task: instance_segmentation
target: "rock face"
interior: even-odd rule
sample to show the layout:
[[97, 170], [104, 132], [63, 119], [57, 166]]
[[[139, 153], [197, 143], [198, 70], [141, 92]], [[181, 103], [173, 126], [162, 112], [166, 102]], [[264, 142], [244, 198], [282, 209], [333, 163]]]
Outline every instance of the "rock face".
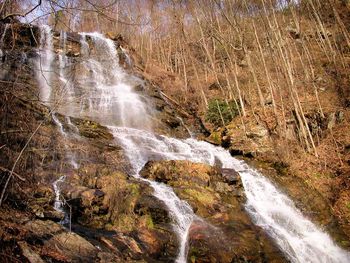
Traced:
[[245, 195], [239, 175], [234, 170], [226, 169], [221, 169], [202, 164], [187, 162], [189, 161], [152, 161], [147, 163], [141, 173], [142, 176], [148, 178], [170, 185], [181, 199], [185, 200], [191, 205], [195, 212], [201, 219], [195, 219], [190, 228], [189, 239], [189, 251], [188, 258], [189, 262], [285, 262], [285, 259], [279, 250], [260, 229], [254, 227], [249, 217], [244, 210]]
[[91, 164], [80, 168], [78, 176], [72, 175], [67, 178], [62, 192], [72, 209], [72, 220], [80, 225], [101, 231], [108, 231], [113, 234], [96, 238], [112, 249], [117, 250], [124, 259], [134, 259], [151, 258], [164, 261], [175, 260], [177, 253], [177, 238], [172, 230], [171, 221], [164, 205], [152, 195], [152, 190], [147, 184], [143, 184], [131, 178], [120, 172], [111, 172], [104, 166]]
[[223, 129], [216, 131], [212, 132], [210, 136], [205, 140], [216, 145], [220, 145], [228, 149], [233, 156], [255, 157], [258, 155], [265, 155], [273, 151], [273, 146], [272, 141], [267, 128], [263, 125], [255, 122], [249, 119], [246, 120], [244, 126], [242, 124], [240, 118], [235, 118], [232, 122]]

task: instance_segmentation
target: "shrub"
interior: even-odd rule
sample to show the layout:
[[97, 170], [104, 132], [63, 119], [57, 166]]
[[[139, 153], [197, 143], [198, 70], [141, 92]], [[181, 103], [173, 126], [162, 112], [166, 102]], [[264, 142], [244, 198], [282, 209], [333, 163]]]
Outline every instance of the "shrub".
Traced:
[[207, 121], [217, 126], [223, 126], [223, 120], [225, 125], [232, 121], [239, 113], [238, 107], [234, 101], [227, 101], [220, 99], [211, 99], [208, 104], [208, 108], [206, 114], [206, 121]]

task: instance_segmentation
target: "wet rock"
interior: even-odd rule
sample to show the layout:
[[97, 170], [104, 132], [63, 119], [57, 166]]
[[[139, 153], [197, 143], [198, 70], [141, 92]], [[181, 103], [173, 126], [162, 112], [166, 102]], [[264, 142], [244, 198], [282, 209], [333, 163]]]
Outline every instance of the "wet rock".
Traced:
[[190, 262], [220, 262], [224, 263], [235, 262], [235, 254], [231, 246], [227, 245], [228, 240], [226, 240], [225, 235], [220, 229], [215, 228], [209, 224], [203, 221], [199, 220], [195, 220], [192, 224], [189, 231], [189, 245], [188, 258]]
[[242, 183], [239, 174], [235, 171], [231, 169], [220, 169], [203, 164], [193, 163], [186, 161], [153, 161], [146, 164], [141, 173], [142, 176], [166, 183], [172, 187], [179, 198], [188, 202], [191, 206], [196, 214], [204, 220], [195, 220], [191, 226], [189, 236], [189, 253], [188, 260], [191, 262], [285, 262], [284, 257], [280, 251], [259, 228], [255, 227], [249, 216], [245, 213], [244, 206], [246, 200]]
[[52, 209], [48, 210], [45, 210], [43, 213], [44, 220], [45, 219], [51, 220], [55, 222], [59, 222], [63, 220], [65, 216], [65, 214], [63, 212]]
[[235, 185], [242, 186], [242, 184], [239, 173], [233, 169], [223, 168], [221, 169], [221, 173], [223, 177], [224, 181], [230, 185]]
[[154, 229], [144, 228], [140, 228], [135, 237], [139, 242], [142, 245], [143, 249], [150, 257], [155, 258], [161, 261], [175, 261], [178, 251], [178, 241], [177, 237], [173, 232], [173, 228]]
[[28, 204], [28, 208], [39, 218], [52, 220], [55, 221], [60, 221], [63, 219], [64, 215], [63, 213], [55, 210], [52, 205], [54, 201], [55, 197], [54, 193], [51, 187], [45, 186], [39, 186], [35, 191], [33, 195], [34, 198], [30, 200]]
[[[150, 178], [159, 182], [174, 184], [178, 182], [182, 184], [187, 184], [192, 183], [201, 186], [207, 186], [210, 180], [210, 176], [213, 171], [210, 166], [197, 163], [193, 163], [189, 161], [167, 161], [162, 162], [156, 161], [149, 161], [141, 171], [141, 175], [146, 178]], [[183, 165], [177, 165], [179, 162]]]
[[167, 125], [171, 128], [175, 128], [179, 127], [181, 123], [180, 122], [177, 118], [171, 117], [169, 117], [164, 120]]
[[150, 215], [150, 220], [148, 223], [152, 229], [152, 224], [166, 224], [171, 223], [171, 221], [166, 207], [165, 204], [155, 197], [151, 195], [147, 196], [146, 194], [142, 199], [140, 198], [137, 202], [134, 208], [134, 212], [139, 215], [141, 216], [146, 215]]
[[53, 200], [54, 198], [54, 194], [53, 189], [47, 186], [43, 186], [43, 185], [37, 188], [34, 193], [34, 198], [44, 198], [48, 200]]
[[[59, 262], [92, 262], [96, 254], [97, 250], [92, 244], [82, 237], [74, 233], [68, 231], [62, 226], [50, 220], [36, 220], [27, 222], [24, 226], [25, 231], [26, 230], [24, 238], [29, 242], [39, 248], [40, 254], [37, 256], [53, 259], [54, 262], [58, 261]], [[21, 247], [29, 257], [33, 258], [34, 262], [40, 262], [38, 257], [31, 251], [29, 247], [24, 244]]]
[[[85, 180], [80, 176], [72, 178], [67, 178], [66, 182], [70, 184], [61, 190], [67, 199], [72, 198], [69, 202], [73, 211], [73, 222], [76, 221], [85, 226], [96, 228], [103, 230], [114, 231], [119, 233], [109, 237], [101, 237], [98, 239], [114, 253], [120, 254], [127, 263], [129, 259], [138, 260], [144, 258], [154, 258], [164, 261], [173, 261], [176, 257], [178, 246], [178, 241], [173, 229], [171, 220], [165, 205], [152, 195], [152, 189], [145, 183], [138, 182], [122, 173], [118, 172], [112, 172], [107, 169], [103, 169], [91, 164], [87, 166], [81, 167], [80, 171], [86, 178], [95, 178], [92, 184], [91, 179]], [[78, 185], [82, 182], [89, 187]]]

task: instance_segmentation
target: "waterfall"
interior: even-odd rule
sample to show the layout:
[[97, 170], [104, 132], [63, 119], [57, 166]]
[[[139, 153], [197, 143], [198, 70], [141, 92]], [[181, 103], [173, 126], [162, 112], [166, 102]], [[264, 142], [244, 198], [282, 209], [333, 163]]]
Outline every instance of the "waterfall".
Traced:
[[66, 32], [62, 31], [60, 33], [60, 50], [58, 55], [59, 63], [59, 78], [63, 85], [64, 86], [66, 86], [68, 82], [65, 71], [68, 61], [68, 59], [66, 55], [66, 36], [67, 38]]
[[133, 65], [132, 59], [130, 57], [126, 49], [124, 49], [121, 45], [120, 48], [123, 53], [125, 57], [125, 59], [127, 66], [131, 68]]
[[291, 262], [300, 262], [345, 263], [350, 261], [350, 255], [335, 244], [329, 236], [309, 220], [303, 216], [301, 212], [296, 208], [291, 199], [281, 192], [267, 179], [258, 172], [248, 166], [245, 162], [232, 157], [225, 149], [200, 141], [194, 139], [180, 140], [163, 136], [158, 136], [150, 132], [135, 129], [110, 127], [114, 133], [116, 138], [119, 138], [119, 143], [123, 146], [131, 161], [139, 167], [148, 160], [156, 159], [171, 160], [188, 160], [194, 162], [205, 163], [211, 165], [215, 165], [218, 161], [222, 164], [222, 168], [228, 168], [236, 170], [241, 176], [247, 198], [246, 208], [256, 224], [263, 228], [275, 241]]
[[[304, 216], [295, 206], [292, 200], [276, 188], [269, 180], [240, 160], [233, 158], [225, 149], [191, 138], [182, 140], [159, 135], [152, 132], [152, 119], [153, 113], [147, 98], [135, 92], [133, 88], [143, 82], [138, 78], [126, 73], [119, 65], [118, 55], [113, 41], [98, 33], [81, 33], [81, 48], [82, 60], [79, 64], [79, 73], [72, 84], [75, 91], [68, 95], [72, 97], [60, 109], [62, 113], [69, 112], [78, 117], [91, 119], [109, 127], [114, 136], [117, 143], [122, 146], [132, 166], [131, 175], [140, 180], [148, 182], [154, 190], [154, 196], [162, 200], [168, 209], [173, 221], [173, 226], [179, 240], [179, 251], [176, 261], [180, 263], [187, 262], [187, 242], [189, 229], [196, 216], [187, 202], [180, 200], [169, 186], [140, 177], [139, 172], [148, 160], [186, 160], [214, 165], [219, 161], [223, 168], [235, 169], [241, 176], [247, 198], [246, 209], [255, 223], [266, 231], [285, 254], [291, 262], [303, 262], [341, 263], [350, 262], [350, 257], [349, 253], [337, 246], [332, 240], [330, 236]], [[52, 51], [47, 51], [52, 47], [50, 31], [44, 26], [40, 50], [44, 50], [42, 57], [43, 76], [48, 83], [51, 77], [44, 72], [50, 72], [50, 67], [52, 60]], [[63, 137], [68, 135], [57, 117], [52, 115]], [[47, 101], [50, 97], [51, 90], [47, 87], [42, 94], [43, 101]], [[55, 192], [59, 194], [59, 184], [65, 179], [61, 178], [54, 183]], [[74, 125], [68, 120], [68, 125], [75, 131]], [[59, 207], [59, 199], [55, 198]], [[39, 82], [42, 88], [41, 78]]]
[[[134, 86], [138, 85], [141, 81], [123, 71], [119, 64], [119, 60], [114, 42], [97, 33], [82, 33], [82, 53], [85, 57], [83, 61], [85, 67], [90, 74], [84, 77], [84, 83], [89, 85], [89, 89], [85, 91], [85, 95], [88, 100], [82, 108], [81, 113], [83, 115], [109, 125], [116, 124], [121, 129], [140, 128], [151, 131], [151, 126], [152, 110], [143, 102], [147, 98], [143, 98], [133, 90]], [[147, 160], [142, 153], [138, 153], [138, 147], [137, 142], [126, 137], [121, 138], [116, 130], [111, 127], [116, 139], [125, 146], [126, 151], [133, 169], [132, 175], [141, 180], [147, 181], [154, 190], [154, 196], [164, 202], [168, 209], [170, 214], [174, 221], [174, 229], [179, 239], [180, 247], [177, 262], [186, 262], [186, 248], [188, 232], [194, 216], [192, 209], [186, 202], [179, 199], [170, 187], [163, 184], [140, 178], [139, 173]], [[94, 49], [89, 51], [87, 39], [88, 37], [92, 42]], [[103, 113], [102, 120], [100, 114]]]
[[50, 102], [51, 92], [52, 86], [51, 88], [51, 83], [52, 63], [54, 59], [52, 36], [51, 28], [47, 25], [43, 25], [40, 29], [40, 38], [39, 57], [36, 62], [36, 75], [40, 88], [40, 98], [42, 102], [48, 103]]
[[[159, 141], [153, 133], [126, 127], [110, 127], [110, 129], [120, 145], [124, 148], [126, 154], [131, 164], [133, 169], [132, 173], [135, 177], [147, 182], [154, 190], [154, 196], [163, 201], [169, 211], [170, 215], [174, 221], [174, 230], [178, 237], [180, 245], [179, 252], [176, 262], [180, 263], [187, 262], [187, 244], [189, 228], [196, 217], [192, 209], [188, 203], [179, 199], [171, 188], [162, 183], [158, 183], [147, 179], [141, 178], [139, 174], [140, 171], [149, 159], [160, 157], [164, 150], [164, 153], [169, 152], [169, 157], [171, 156], [171, 154], [166, 146], [160, 145], [156, 146]], [[154, 149], [154, 152], [148, 152]], [[168, 158], [171, 159], [175, 159], [175, 158]], [[148, 158], [152, 156], [153, 158]]]
[[[64, 209], [63, 203], [61, 199], [61, 193], [60, 184], [64, 182], [66, 177], [65, 175], [61, 175], [58, 179], [54, 181], [52, 185], [54, 190], [55, 195], [54, 208], [58, 211], [64, 213], [64, 218], [62, 222], [61, 222], [63, 225], [68, 223], [70, 215], [68, 215]], [[78, 163], [76, 161], [75, 155], [73, 154], [67, 145], [65, 141], [64, 141], [64, 145], [66, 158], [73, 169], [78, 169], [79, 167]], [[63, 125], [59, 119], [57, 117], [55, 112], [52, 113], [52, 118], [54, 122], [58, 128], [60, 134], [63, 136], [64, 140], [69, 137], [69, 135], [64, 129]], [[72, 126], [77, 129], [71, 122], [69, 117], [67, 117], [68, 123], [68, 125]]]

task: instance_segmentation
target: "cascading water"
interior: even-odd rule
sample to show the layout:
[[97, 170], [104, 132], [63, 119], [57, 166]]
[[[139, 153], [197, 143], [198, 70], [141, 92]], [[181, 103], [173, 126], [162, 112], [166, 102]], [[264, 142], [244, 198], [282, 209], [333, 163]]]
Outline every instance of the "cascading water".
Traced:
[[127, 66], [131, 68], [133, 65], [132, 60], [129, 55], [127, 51], [122, 47], [120, 46], [121, 49], [125, 56], [125, 58]]
[[[61, 193], [60, 184], [62, 184], [65, 180], [66, 176], [62, 174], [58, 179], [54, 181], [52, 185], [54, 190], [55, 196], [54, 208], [58, 211], [64, 213], [64, 218], [62, 222], [61, 223], [66, 225], [69, 221], [70, 214], [69, 216], [64, 209], [63, 203], [61, 199]], [[72, 153], [64, 141], [64, 146], [64, 147], [66, 151], [66, 158], [71, 166], [75, 169], [76, 169], [80, 168], [76, 161], [75, 155]], [[55, 114], [55, 112], [52, 113], [52, 118], [58, 128], [58, 129], [60, 133], [64, 138], [64, 140], [68, 137], [68, 134], [64, 129], [62, 124]], [[71, 125], [75, 127], [72, 123]], [[70, 120], [69, 118], [69, 121], [71, 124]]]
[[51, 27], [45, 25], [40, 28], [41, 30], [41, 34], [39, 52], [39, 58], [36, 62], [36, 74], [39, 84], [41, 90], [40, 93], [40, 100], [46, 103], [49, 103], [51, 95], [51, 91], [52, 87], [51, 86], [52, 64], [54, 57], [52, 37]]
[[[180, 243], [179, 253], [176, 262], [183, 263], [181, 262], [186, 262], [187, 252], [187, 242], [189, 229], [192, 222], [196, 217], [192, 209], [187, 202], [180, 200], [173, 191], [172, 189], [164, 184], [155, 182], [147, 179], [142, 178], [139, 176], [139, 172], [149, 159], [161, 159], [163, 150], [166, 155], [168, 148], [161, 145], [155, 150], [153, 143], [157, 144], [159, 141], [153, 133], [131, 128], [123, 127], [114, 127], [110, 126], [111, 131], [118, 142], [124, 149], [133, 169], [132, 174], [141, 180], [148, 182], [154, 190], [154, 196], [163, 201], [169, 210], [171, 217], [175, 220], [174, 229], [179, 239]], [[169, 153], [169, 159], [171, 159], [171, 153]]]
[[120, 128], [113, 128], [114, 133], [127, 153], [131, 156], [134, 161], [140, 166], [148, 160], [156, 159], [173, 160], [188, 160], [213, 165], [220, 163], [223, 168], [228, 168], [233, 169], [239, 172], [242, 180], [247, 198], [246, 208], [257, 225], [263, 228], [275, 241], [281, 249], [292, 262], [317, 262], [332, 263], [350, 262], [350, 254], [338, 247], [331, 239], [329, 235], [324, 232], [309, 220], [303, 216], [294, 205], [291, 199], [279, 191], [272, 183], [242, 161], [241, 161], [230, 156], [229, 152], [220, 147], [217, 147], [205, 142], [198, 141], [194, 139], [180, 140], [163, 136], [158, 136], [152, 133], [134, 129]]
[[[290, 199], [276, 188], [270, 181], [241, 161], [234, 158], [224, 149], [193, 139], [182, 140], [154, 134], [151, 128], [152, 111], [147, 103], [147, 99], [134, 92], [133, 87], [141, 83], [139, 79], [129, 75], [120, 68], [116, 49], [112, 40], [108, 39], [97, 33], [81, 33], [81, 52], [83, 59], [80, 66], [78, 77], [74, 81], [74, 93], [67, 95], [74, 97], [59, 109], [64, 113], [69, 112], [79, 117], [86, 117], [108, 126], [118, 142], [123, 148], [132, 165], [131, 174], [140, 180], [146, 181], [154, 188], [154, 195], [165, 203], [174, 222], [174, 228], [180, 240], [180, 247], [177, 262], [187, 262], [186, 244], [189, 228], [192, 222], [196, 217], [188, 204], [177, 197], [171, 188], [163, 184], [151, 181], [140, 177], [139, 172], [148, 160], [186, 160], [214, 165], [219, 163], [224, 168], [234, 169], [240, 173], [247, 198], [246, 208], [256, 224], [263, 228], [275, 241], [291, 262], [335, 262], [350, 262], [349, 253], [338, 247], [328, 235], [301, 214]], [[59, 130], [65, 131], [58, 123]]]
[[[84, 67], [90, 74], [84, 77], [83, 83], [90, 85], [84, 96], [83, 103], [80, 113], [84, 116], [97, 120], [102, 123], [110, 125], [117, 125], [124, 128], [141, 128], [147, 130], [151, 130], [151, 122], [152, 110], [143, 102], [147, 99], [142, 97], [133, 91], [133, 87], [139, 84], [139, 80], [125, 73], [119, 65], [118, 55], [113, 41], [104, 37], [100, 34], [96, 33], [91, 33], [87, 34], [81, 34], [82, 38], [81, 46], [84, 59]], [[174, 228], [180, 241], [180, 247], [177, 262], [186, 262], [186, 252], [187, 234], [194, 216], [192, 209], [186, 202], [180, 200], [176, 195], [171, 188], [163, 184], [140, 178], [139, 172], [148, 159], [141, 154], [133, 155], [137, 150], [133, 141], [128, 141], [118, 136], [118, 133], [114, 133], [116, 137], [126, 148], [133, 147], [132, 154], [128, 149], [127, 154], [132, 165], [133, 169], [132, 175], [141, 180], [147, 181], [154, 190], [154, 194], [158, 199], [162, 200], [169, 210], [169, 212], [174, 221]], [[87, 41], [88, 36], [92, 42], [94, 49], [90, 50]], [[101, 119], [101, 112], [103, 115]]]
[[[80, 66], [81, 77], [75, 79], [78, 90], [76, 100], [80, 101], [79, 108], [72, 112], [78, 113], [78, 117], [87, 117], [106, 125], [111, 125], [133, 127], [142, 127], [147, 130], [151, 129], [151, 123], [147, 121], [147, 117], [152, 113], [151, 109], [142, 101], [148, 99], [137, 94], [133, 91], [133, 87], [142, 84], [142, 80], [127, 74], [123, 71], [119, 65], [118, 55], [113, 41], [98, 33], [81, 33], [81, 46], [82, 62]], [[70, 103], [69, 107], [75, 106]], [[89, 42], [92, 45], [90, 49]]]

